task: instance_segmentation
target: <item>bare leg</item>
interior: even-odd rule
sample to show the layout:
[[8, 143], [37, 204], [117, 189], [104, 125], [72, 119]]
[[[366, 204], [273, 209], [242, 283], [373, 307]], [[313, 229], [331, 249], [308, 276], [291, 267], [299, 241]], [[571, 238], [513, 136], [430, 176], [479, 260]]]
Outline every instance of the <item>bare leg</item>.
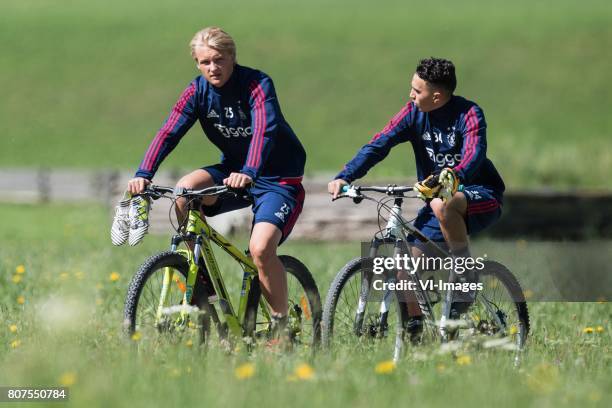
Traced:
[[[439, 222], [442, 233], [452, 252], [463, 254], [467, 252], [469, 243], [465, 218], [467, 211], [467, 200], [462, 192], [457, 192], [452, 198], [445, 203], [439, 198], [434, 199], [429, 203], [432, 209]], [[418, 316], [422, 314], [414, 293], [407, 291], [407, 305], [409, 316]], [[419, 248], [412, 248], [412, 257], [420, 257], [423, 253]]]
[[[213, 178], [206, 170], [198, 169], [182, 177], [177, 183], [176, 187], [179, 187], [193, 189], [200, 189], [214, 186], [215, 184]], [[179, 223], [183, 223], [188, 211], [187, 204], [187, 199], [183, 198], [179, 198], [176, 202], [176, 212]], [[204, 205], [213, 205], [217, 199], [216, 197], [204, 197], [202, 201]]]
[[467, 227], [465, 219], [467, 211], [467, 200], [465, 196], [462, 192], [457, 192], [452, 198], [445, 203], [439, 198], [433, 199], [430, 204], [435, 216], [439, 222], [441, 230], [446, 242], [454, 253], [466, 251], [469, 244], [467, 231]]
[[[438, 199], [432, 200], [431, 205], [433, 211], [439, 222], [444, 237], [454, 257], [470, 257], [466, 220], [467, 208], [467, 200], [465, 196], [462, 192], [457, 192], [452, 198], [445, 203]], [[459, 318], [460, 314], [468, 310], [470, 304], [474, 301], [475, 295], [475, 291], [464, 292], [458, 291], [454, 291], [452, 295], [452, 300], [450, 314], [451, 319]], [[467, 273], [460, 272], [455, 272], [454, 276], [461, 282], [466, 282], [473, 281], [475, 278], [473, 271], [466, 271]]]
[[252, 258], [258, 270], [259, 274], [260, 287], [264, 296], [271, 307], [272, 313], [278, 316], [286, 316], [288, 312], [288, 292], [286, 274], [282, 263], [275, 252], [282, 237], [281, 231], [273, 224], [265, 222], [258, 222], [254, 227], [251, 236], [249, 247]]

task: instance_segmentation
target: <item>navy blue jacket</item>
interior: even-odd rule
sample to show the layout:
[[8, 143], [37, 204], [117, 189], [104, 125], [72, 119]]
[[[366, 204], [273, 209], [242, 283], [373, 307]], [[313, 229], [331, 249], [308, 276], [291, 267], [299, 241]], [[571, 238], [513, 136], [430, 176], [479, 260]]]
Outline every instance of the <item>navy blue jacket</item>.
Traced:
[[505, 189], [505, 185], [493, 164], [486, 156], [486, 124], [483, 112], [478, 105], [459, 96], [453, 96], [442, 108], [426, 113], [419, 110], [413, 102], [407, 103], [391, 120], [382, 131], [376, 134], [369, 143], [362, 147], [355, 156], [336, 177], [343, 179], [350, 183], [364, 176], [370, 168], [387, 156], [391, 148], [400, 143], [411, 141], [415, 156], [418, 180], [423, 180], [429, 175], [444, 168], [449, 167], [454, 169], [463, 185], [482, 185], [490, 188], [501, 195]]
[[198, 119], [208, 139], [222, 152], [221, 161], [234, 171], [246, 174], [255, 180], [259, 177], [302, 177], [306, 158], [305, 151], [297, 137], [283, 117], [271, 77], [260, 71], [236, 64], [231, 77], [223, 87], [217, 88], [208, 83], [201, 75], [195, 78], [182, 94], [162, 127], [150, 145], [135, 176], [152, 179], [162, 161], [176, 146], [180, 140]]

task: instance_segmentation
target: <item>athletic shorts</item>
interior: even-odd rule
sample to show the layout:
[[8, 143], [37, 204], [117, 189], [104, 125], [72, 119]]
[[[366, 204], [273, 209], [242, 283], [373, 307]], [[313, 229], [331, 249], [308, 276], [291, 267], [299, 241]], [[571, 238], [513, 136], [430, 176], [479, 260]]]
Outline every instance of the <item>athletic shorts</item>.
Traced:
[[[467, 199], [467, 207], [466, 222], [468, 235], [473, 236], [494, 223], [501, 216], [502, 208], [502, 194], [483, 186], [476, 185], [464, 186], [462, 191]], [[425, 205], [419, 212], [414, 222], [414, 226], [423, 232], [424, 235], [434, 242], [444, 242], [444, 238], [438, 221], [429, 205]], [[418, 241], [414, 238], [410, 237], [411, 242]]]
[[[279, 245], [284, 242], [291, 232], [302, 210], [305, 196], [305, 192], [301, 183], [303, 177], [290, 177], [286, 178], [276, 177], [260, 177], [255, 181], [255, 186], [250, 188], [249, 192], [253, 200], [249, 201], [241, 197], [220, 197], [213, 206], [202, 206], [203, 213], [207, 216], [213, 216], [238, 209], [244, 208], [252, 205], [253, 216], [253, 226], [260, 222], [267, 222], [276, 226], [283, 233]], [[239, 170], [231, 169], [222, 163], [201, 168], [212, 175], [215, 185], [222, 185], [225, 178], [229, 177], [231, 172], [239, 172]]]

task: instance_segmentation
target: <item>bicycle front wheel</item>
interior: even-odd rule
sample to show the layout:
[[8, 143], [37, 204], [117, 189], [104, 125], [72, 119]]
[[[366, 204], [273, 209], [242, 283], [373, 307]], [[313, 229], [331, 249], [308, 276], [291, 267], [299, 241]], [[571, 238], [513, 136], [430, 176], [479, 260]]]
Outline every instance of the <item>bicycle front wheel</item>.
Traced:
[[329, 289], [323, 313], [322, 328], [323, 347], [331, 347], [335, 345], [345, 346], [350, 345], [351, 350], [361, 347], [367, 348], [374, 344], [378, 344], [383, 352], [393, 351], [394, 356], [398, 356], [401, 346], [403, 328], [408, 321], [408, 313], [404, 303], [400, 303], [396, 291], [388, 291], [375, 297], [372, 296], [371, 283], [368, 278], [372, 273], [371, 266], [372, 258], [356, 258], [349, 262], [336, 276]]
[[[294, 345], [303, 345], [315, 348], [320, 343], [320, 326], [322, 311], [320, 295], [314, 279], [305, 265], [296, 258], [285, 255], [279, 256], [287, 275], [288, 297], [288, 328]], [[258, 277], [254, 277], [247, 301], [244, 329], [245, 336], [256, 340], [265, 339], [269, 336], [270, 321], [262, 311], [260, 307], [261, 293]]]
[[[145, 340], [163, 338], [175, 343], [194, 341], [201, 343], [205, 341], [210, 328], [210, 318], [208, 298], [203, 285], [199, 283], [200, 275], [196, 282], [190, 307], [185, 309], [182, 305], [183, 298], [187, 288], [186, 282], [189, 266], [187, 259], [178, 253], [167, 251], [153, 256], [146, 260], [135, 275], [130, 283], [125, 301], [124, 316], [124, 328], [127, 335], [132, 337]], [[165, 278], [169, 279], [165, 296], [162, 304], [162, 290]]]

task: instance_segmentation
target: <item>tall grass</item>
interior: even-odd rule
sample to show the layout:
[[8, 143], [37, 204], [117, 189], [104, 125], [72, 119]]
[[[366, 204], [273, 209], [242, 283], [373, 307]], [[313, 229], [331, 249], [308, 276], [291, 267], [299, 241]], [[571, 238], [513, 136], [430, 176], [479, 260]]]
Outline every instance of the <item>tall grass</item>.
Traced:
[[[608, 303], [530, 303], [533, 330], [520, 367], [513, 367], [511, 354], [502, 350], [486, 351], [466, 346], [455, 353], [444, 352], [437, 344], [410, 350], [396, 367], [386, 364], [389, 354], [376, 348], [358, 354], [346, 346], [313, 356], [308, 349], [288, 354], [279, 354], [259, 347], [250, 355], [242, 348], [228, 352], [215, 344], [205, 351], [188, 344], [171, 345], [146, 339], [130, 340], [123, 337], [121, 331], [123, 301], [130, 276], [147, 256], [168, 246], [166, 238], [151, 235], [137, 248], [114, 248], [109, 244], [109, 214], [101, 207], [17, 206], [1, 205], [0, 210], [5, 217], [0, 235], [0, 360], [0, 384], [14, 386], [70, 386], [70, 406], [127, 406], [136, 407], [167, 405], [244, 406], [389, 406], [393, 404], [473, 406], [606, 406], [610, 396], [610, 307]], [[323, 297], [336, 271], [350, 258], [358, 255], [358, 243], [322, 244], [289, 241], [281, 251], [300, 257], [313, 272]], [[516, 249], [507, 243], [480, 243], [501, 257], [514, 258]], [[221, 265], [234, 293], [240, 278], [222, 259]], [[537, 257], [539, 249], [548, 247], [542, 243], [529, 243], [529, 256]]]

